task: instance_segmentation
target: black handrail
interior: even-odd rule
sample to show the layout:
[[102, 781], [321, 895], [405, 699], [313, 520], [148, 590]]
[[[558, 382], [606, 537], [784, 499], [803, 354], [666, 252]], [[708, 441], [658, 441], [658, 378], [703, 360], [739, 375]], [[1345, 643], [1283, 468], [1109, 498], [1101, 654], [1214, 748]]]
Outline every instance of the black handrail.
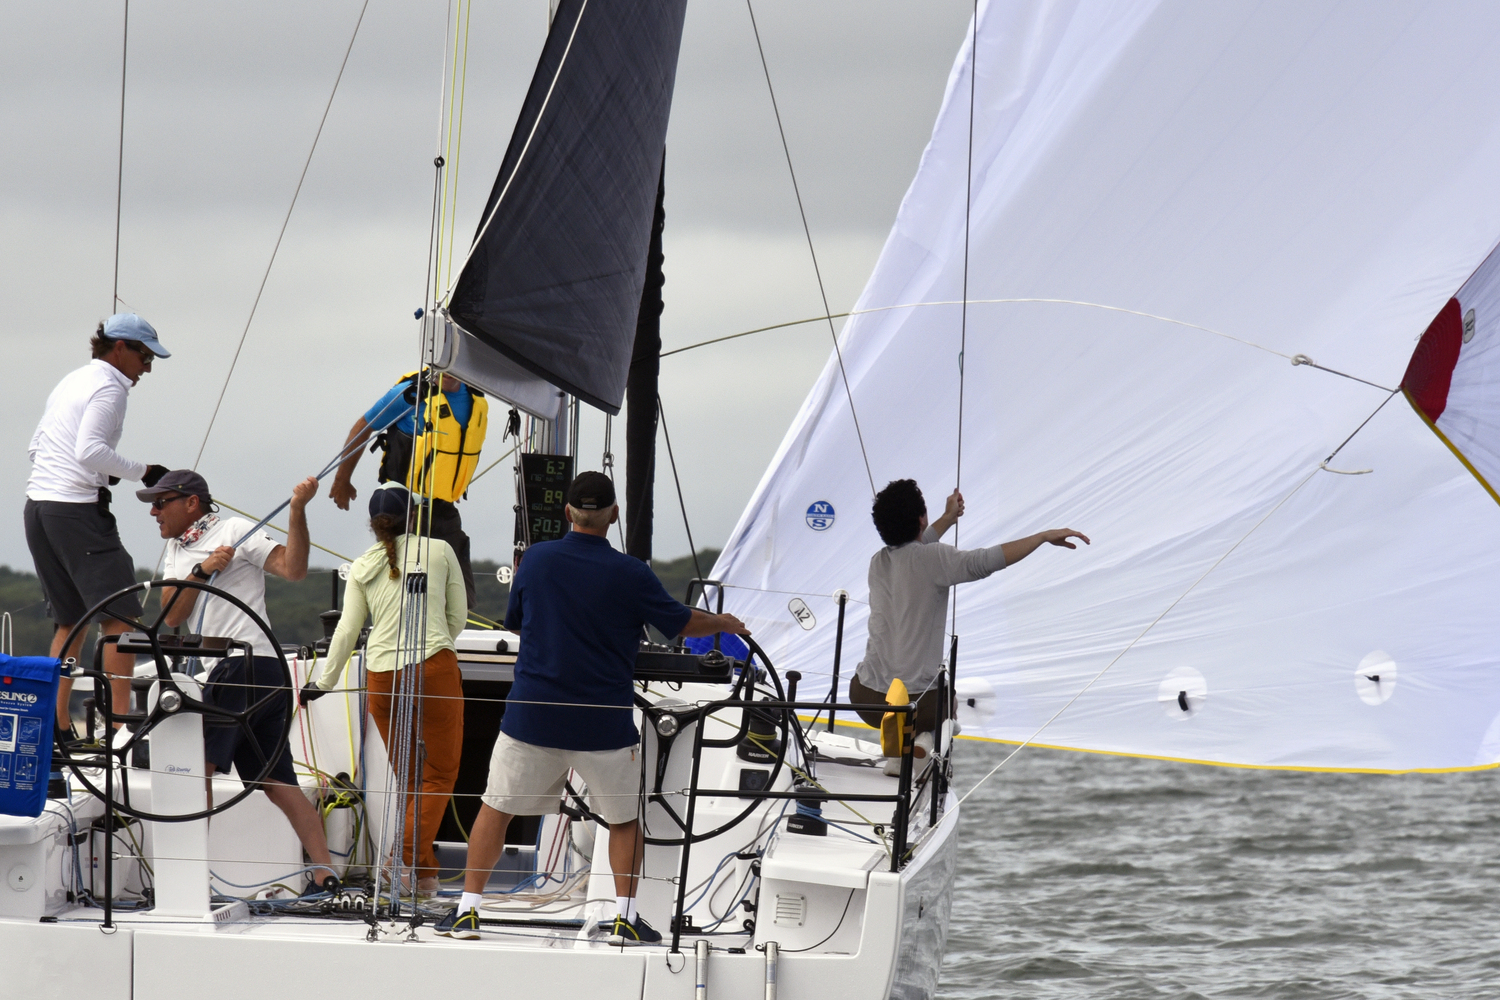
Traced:
[[[813, 801], [854, 801], [891, 802], [897, 805], [892, 825], [891, 871], [899, 872], [906, 861], [908, 828], [910, 820], [913, 746], [908, 727], [916, 712], [916, 705], [833, 704], [833, 708], [851, 711], [872, 710], [905, 715], [908, 721], [902, 728], [903, 738], [898, 790], [893, 794], [871, 793], [836, 793], [799, 789], [787, 791], [735, 789], [699, 789], [699, 781], [702, 749], [706, 746], [721, 747], [735, 746], [739, 739], [719, 740], [704, 739], [701, 721], [720, 708], [739, 708], [743, 710], [739, 737], [748, 731], [749, 708], [785, 714], [828, 707], [828, 701], [810, 702], [785, 700], [750, 702], [737, 699], [728, 699], [700, 705], [697, 713], [700, 724], [695, 726], [685, 822], [685, 834], [679, 868], [677, 901], [671, 924], [672, 935], [671, 952], [679, 953], [684, 921], [688, 872], [697, 799], [702, 796], [765, 800], [798, 799]], [[765, 659], [763, 651], [753, 647]]]

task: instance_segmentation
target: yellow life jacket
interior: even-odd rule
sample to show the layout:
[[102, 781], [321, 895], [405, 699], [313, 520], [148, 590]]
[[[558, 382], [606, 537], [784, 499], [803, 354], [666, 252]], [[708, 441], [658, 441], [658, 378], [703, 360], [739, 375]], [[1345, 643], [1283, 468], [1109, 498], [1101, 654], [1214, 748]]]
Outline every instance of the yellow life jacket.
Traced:
[[[382, 463], [382, 479], [394, 479], [392, 464], [406, 464], [405, 486], [413, 492], [427, 498], [456, 502], [463, 497], [476, 470], [487, 429], [488, 403], [482, 393], [469, 386], [473, 408], [466, 426], [459, 423], [435, 379], [421, 407], [414, 416], [415, 435], [407, 445], [404, 435], [393, 426], [386, 432], [386, 461]], [[419, 389], [417, 372], [410, 372], [396, 384], [408, 383], [408, 399], [415, 405]], [[409, 462], [400, 463], [401, 451], [409, 451]]]

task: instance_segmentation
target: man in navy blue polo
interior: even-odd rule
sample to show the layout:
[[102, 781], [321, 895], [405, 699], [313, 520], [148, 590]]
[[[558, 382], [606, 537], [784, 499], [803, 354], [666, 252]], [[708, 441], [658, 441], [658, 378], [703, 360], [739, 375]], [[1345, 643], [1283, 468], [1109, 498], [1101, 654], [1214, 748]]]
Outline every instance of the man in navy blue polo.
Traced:
[[504, 835], [512, 816], [554, 813], [569, 769], [576, 769], [588, 786], [591, 809], [610, 825], [609, 851], [617, 895], [618, 915], [597, 925], [614, 943], [658, 943], [662, 937], [634, 909], [644, 845], [638, 814], [641, 786], [638, 735], [633, 719], [632, 673], [643, 627], [650, 624], [668, 636], [701, 636], [719, 633], [748, 634], [748, 629], [733, 614], [713, 615], [671, 599], [647, 564], [612, 549], [606, 534], [619, 515], [612, 482], [600, 472], [584, 472], [569, 486], [565, 513], [573, 528], [563, 539], [530, 546], [512, 583], [505, 625], [522, 636], [512, 687], [491, 761], [486, 793], [469, 838], [464, 893], [458, 907], [437, 925], [437, 932], [466, 940], [479, 938], [478, 908], [489, 874], [504, 849]]

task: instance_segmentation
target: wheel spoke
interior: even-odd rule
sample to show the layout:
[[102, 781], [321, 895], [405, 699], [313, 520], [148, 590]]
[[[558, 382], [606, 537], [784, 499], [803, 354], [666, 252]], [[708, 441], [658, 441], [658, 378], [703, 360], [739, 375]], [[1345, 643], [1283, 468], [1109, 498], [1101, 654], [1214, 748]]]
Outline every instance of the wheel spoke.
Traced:
[[236, 724], [246, 712], [232, 710], [224, 708], [206, 700], [202, 701], [194, 700], [189, 710], [205, 716], [205, 723], [209, 722], [207, 717], [212, 717], [214, 721], [212, 724]]
[[285, 696], [285, 691], [288, 689], [277, 688], [245, 709], [246, 716], [253, 716], [274, 699]]
[[[254, 731], [250, 726], [248, 717], [241, 717], [238, 721], [246, 740], [254, 750], [260, 761], [262, 773], [267, 769], [268, 759], [262, 749]], [[247, 776], [241, 775], [243, 780]]]

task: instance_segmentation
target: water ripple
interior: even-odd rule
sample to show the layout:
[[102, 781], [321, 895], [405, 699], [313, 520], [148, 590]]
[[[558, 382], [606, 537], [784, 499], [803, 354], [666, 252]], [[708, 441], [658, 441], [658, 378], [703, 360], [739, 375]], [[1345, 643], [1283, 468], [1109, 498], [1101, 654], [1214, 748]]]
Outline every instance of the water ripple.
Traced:
[[[1500, 796], [1487, 795], [1495, 773], [1390, 776], [1250, 771], [1028, 749], [965, 804], [948, 954], [938, 995], [951, 1000], [1105, 998], [1164, 1000], [1500, 997]], [[965, 791], [1010, 748], [964, 742], [954, 787]]]

